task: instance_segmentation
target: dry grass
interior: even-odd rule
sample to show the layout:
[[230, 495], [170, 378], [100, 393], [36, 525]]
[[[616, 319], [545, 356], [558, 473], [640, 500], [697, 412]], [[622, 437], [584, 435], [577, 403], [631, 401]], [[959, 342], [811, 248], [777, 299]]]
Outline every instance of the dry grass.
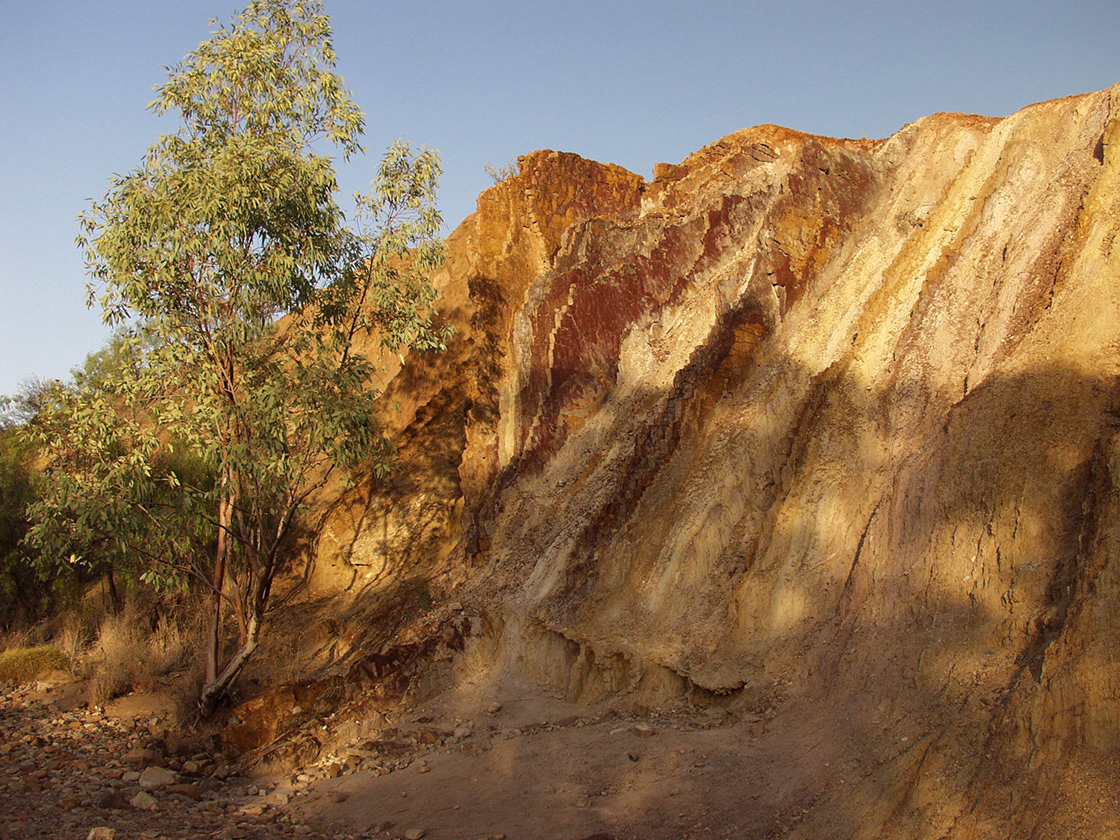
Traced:
[[108, 617], [101, 626], [97, 640], [87, 659], [90, 679], [90, 698], [95, 705], [101, 705], [131, 690], [141, 671], [143, 640], [129, 609], [119, 615]]
[[41, 646], [45, 641], [39, 638], [33, 628], [25, 627], [11, 629], [0, 635], [0, 651], [7, 651], [19, 648], [27, 648]]
[[185, 708], [192, 704], [202, 683], [203, 667], [198, 652], [203, 650], [206, 610], [203, 602], [183, 596], [162, 597], [140, 587], [126, 591], [123, 608], [115, 612], [107, 588], [101, 583], [89, 586], [80, 601], [36, 624], [12, 628], [0, 634], [0, 681], [28, 682], [49, 671], [63, 670], [88, 683], [89, 701], [98, 706], [132, 691], [170, 691]]
[[62, 652], [70, 664], [70, 670], [76, 673], [80, 671], [82, 657], [88, 647], [89, 635], [88, 629], [76, 618], [68, 616], [64, 622], [62, 629], [55, 638], [54, 643]]
[[66, 657], [59, 649], [44, 645], [36, 647], [13, 647], [0, 654], [0, 681], [10, 681], [22, 685], [53, 671], [68, 670], [68, 663]]
[[159, 682], [159, 678], [186, 667], [200, 639], [197, 621], [182, 620], [173, 613], [163, 613], [153, 630], [148, 612], [130, 604], [120, 614], [107, 617], [102, 623], [96, 640], [86, 658], [86, 668], [90, 681], [90, 699], [94, 704], [101, 705], [116, 697], [136, 689], [149, 689]]

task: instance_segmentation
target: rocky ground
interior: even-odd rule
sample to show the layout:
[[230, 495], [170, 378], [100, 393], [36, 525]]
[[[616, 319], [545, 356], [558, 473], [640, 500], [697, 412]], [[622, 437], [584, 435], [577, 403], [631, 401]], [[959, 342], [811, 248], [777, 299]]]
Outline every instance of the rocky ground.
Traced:
[[337, 745], [310, 765], [267, 777], [239, 776], [211, 740], [185, 733], [154, 698], [124, 698], [104, 709], [88, 706], [74, 693], [41, 683], [20, 688], [0, 687], [0, 838], [103, 840], [265, 839], [270, 838], [436, 840], [658, 840], [781, 837], [813, 806], [803, 787], [774, 774], [780, 764], [799, 775], [795, 762], [772, 754], [758, 737], [769, 724], [767, 719], [685, 707], [657, 712], [625, 705], [575, 706], [512, 686], [466, 696], [452, 692], [404, 714], [377, 731]]
[[215, 838], [222, 840], [302, 837], [342, 839], [371, 836], [362, 832], [320, 832], [291, 820], [284, 806], [288, 796], [238, 776], [205, 739], [183, 736], [155, 704], [129, 707], [127, 703], [104, 709], [88, 706], [45, 682], [22, 687], [0, 686], [0, 838], [7, 840], [62, 840], [66, 838], [108, 840]]

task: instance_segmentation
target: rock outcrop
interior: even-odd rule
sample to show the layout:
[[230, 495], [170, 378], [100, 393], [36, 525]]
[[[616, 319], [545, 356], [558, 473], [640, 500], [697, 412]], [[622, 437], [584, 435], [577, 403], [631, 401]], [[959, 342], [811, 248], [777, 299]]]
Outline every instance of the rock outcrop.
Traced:
[[342, 494], [325, 513], [315, 558], [318, 592], [342, 582], [353, 594], [421, 574], [434, 603], [472, 604], [483, 617], [473, 645], [493, 663], [579, 700], [621, 694], [652, 705], [678, 696], [763, 713], [786, 708], [797, 724], [768, 730], [823, 759], [802, 774], [815, 806], [789, 836], [955, 838], [1076, 836], [1078, 819], [1113, 819], [1116, 786], [1078, 805], [1075, 798], [1120, 747], [1120, 248], [1120, 93], [1120, 88], [1036, 105], [1003, 119], [937, 113], [884, 140], [835, 140], [768, 125], [736, 132], [674, 166], [659, 165], [653, 181], [564, 153], [536, 152], [520, 159], [520, 173], [480, 195], [477, 211], [454, 232], [441, 278], [443, 316], [458, 328], [452, 348], [440, 358], [409, 359], [387, 385], [403, 468], [390, 485]]

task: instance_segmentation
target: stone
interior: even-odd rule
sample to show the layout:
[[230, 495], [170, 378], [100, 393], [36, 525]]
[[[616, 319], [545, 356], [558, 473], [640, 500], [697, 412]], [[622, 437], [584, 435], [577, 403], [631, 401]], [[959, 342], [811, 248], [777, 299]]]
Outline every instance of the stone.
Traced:
[[116, 830], [109, 827], [96, 827], [90, 829], [85, 840], [115, 840]]
[[159, 755], [156, 751], [145, 748], [134, 748], [127, 751], [120, 759], [122, 763], [140, 769], [158, 759]]
[[181, 796], [194, 801], [200, 801], [202, 797], [202, 791], [199, 785], [191, 783], [179, 783], [169, 785], [163, 789], [165, 793]]
[[422, 829], [411, 828], [403, 831], [403, 837], [407, 840], [422, 840], [426, 835], [426, 831]]
[[655, 734], [655, 729], [648, 724], [643, 722], [634, 725], [633, 732], [640, 737], [649, 737]]
[[173, 784], [177, 781], [177, 774], [171, 771], [161, 767], [153, 765], [146, 768], [140, 773], [138, 780], [139, 786], [145, 790], [150, 790]]
[[94, 798], [94, 804], [99, 808], [109, 810], [125, 810], [131, 808], [128, 798], [123, 792], [114, 790], [101, 793]]
[[718, 706], [712, 706], [705, 711], [705, 716], [715, 725], [721, 725], [729, 718], [729, 714], [726, 709]]
[[128, 802], [135, 809], [148, 811], [154, 811], [159, 809], [159, 803], [152, 794], [145, 790], [137, 792]]

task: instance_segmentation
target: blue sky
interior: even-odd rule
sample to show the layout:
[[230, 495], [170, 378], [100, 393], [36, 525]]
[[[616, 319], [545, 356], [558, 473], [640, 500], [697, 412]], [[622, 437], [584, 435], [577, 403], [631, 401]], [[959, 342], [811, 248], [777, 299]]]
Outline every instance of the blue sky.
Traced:
[[[1120, 82], [1120, 0], [881, 2], [657, 2], [421, 2], [324, 0], [334, 25], [338, 67], [367, 116], [366, 156], [339, 169], [344, 195], [367, 185], [381, 150], [398, 137], [439, 149], [445, 166], [440, 202], [449, 231], [474, 209], [475, 196], [490, 183], [482, 167], [539, 148], [559, 149], [619, 164], [647, 177], [657, 161], [675, 162], [733, 130], [763, 122], [826, 135], [884, 137], [925, 114], [949, 110], [1003, 116], [1036, 101], [1101, 89]], [[144, 110], [166, 70], [207, 36], [211, 17], [227, 21], [241, 8], [238, 0], [0, 0], [0, 394], [13, 392], [29, 376], [64, 377], [108, 336], [97, 314], [84, 307], [84, 266], [74, 241], [77, 215], [106, 189], [111, 175], [134, 168], [157, 135], [175, 130], [171, 118], [157, 119]]]

